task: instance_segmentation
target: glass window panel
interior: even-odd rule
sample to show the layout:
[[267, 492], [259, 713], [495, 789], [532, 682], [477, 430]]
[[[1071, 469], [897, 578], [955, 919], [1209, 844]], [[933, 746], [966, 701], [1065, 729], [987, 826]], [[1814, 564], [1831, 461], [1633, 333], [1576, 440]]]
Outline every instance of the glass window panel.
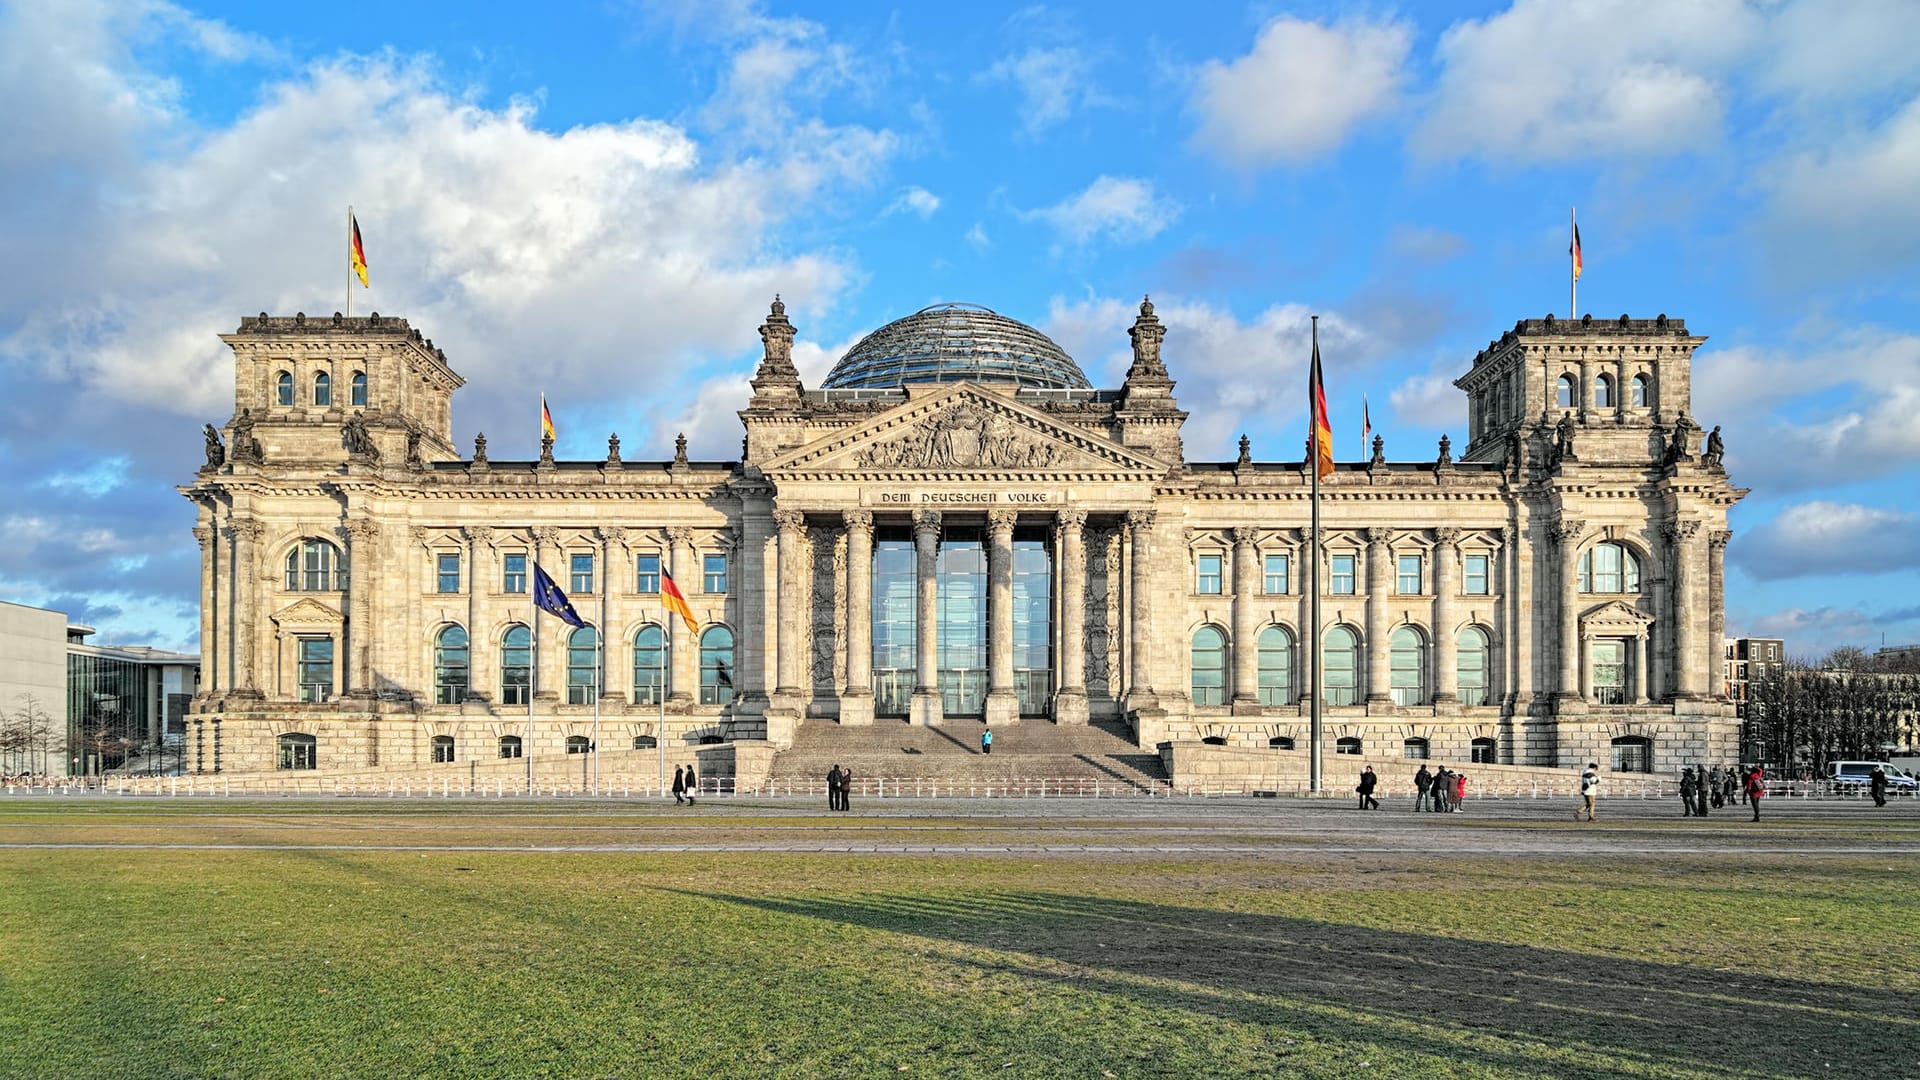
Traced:
[[357, 372], [353, 375], [351, 382], [350, 401], [352, 406], [363, 407], [368, 404], [368, 381], [365, 373]]
[[1497, 743], [1495, 739], [1487, 737], [1473, 739], [1471, 746], [1471, 762], [1477, 764], [1492, 764], [1497, 763]]
[[1359, 671], [1355, 635], [1345, 627], [1334, 627], [1326, 633], [1323, 655], [1323, 689], [1328, 705], [1352, 705], [1356, 703]]
[[457, 626], [449, 626], [442, 630], [436, 639], [435, 656], [435, 700], [437, 704], [457, 704], [465, 699], [469, 677], [469, 639], [465, 630]]
[[334, 655], [334, 644], [331, 637], [323, 638], [300, 638], [297, 645], [298, 652], [297, 667], [299, 700], [309, 702], [322, 702], [330, 699], [334, 683], [333, 659]]
[[285, 372], [280, 372], [276, 380], [276, 401], [279, 406], [292, 406], [294, 395], [292, 374]]
[[1355, 593], [1354, 571], [1355, 567], [1355, 556], [1349, 555], [1333, 555], [1330, 560], [1331, 571], [1330, 594], [1351, 595]]
[[1596, 701], [1601, 704], [1624, 704], [1627, 700], [1627, 642], [1622, 639], [1595, 639], [1590, 646], [1591, 671]]
[[531, 675], [531, 632], [525, 625], [514, 625], [503, 634], [501, 653], [501, 701], [503, 705], [525, 705], [529, 702]]
[[1397, 561], [1397, 593], [1401, 595], [1417, 595], [1421, 593], [1421, 566], [1422, 560], [1420, 555], [1400, 555]]
[[879, 526], [875, 531], [872, 585], [872, 624], [873, 669], [876, 716], [903, 717], [909, 715], [911, 692], [916, 676], [916, 597], [915, 548], [908, 529]]
[[460, 558], [459, 554], [441, 553], [436, 556], [437, 592], [444, 594], [460, 592]]
[[633, 647], [633, 700], [634, 704], [651, 705], [659, 704], [666, 692], [665, 673], [665, 636], [660, 626], [651, 625], [641, 628], [635, 635]]
[[986, 691], [987, 642], [987, 571], [982, 529], [968, 526], [950, 526], [944, 530], [936, 562], [937, 666], [944, 711], [951, 715], [983, 715]]
[[1222, 593], [1222, 556], [1218, 554], [1200, 554], [1198, 558], [1198, 575], [1196, 591], [1201, 594], [1213, 595]]
[[1195, 705], [1225, 705], [1225, 675], [1226, 661], [1225, 638], [1219, 630], [1213, 627], [1201, 627], [1195, 634], [1192, 641], [1192, 700]]
[[597, 697], [597, 634], [593, 627], [575, 628], [568, 637], [567, 650], [567, 669], [568, 703], [577, 705], [592, 704]]
[[1268, 554], [1264, 560], [1264, 593], [1272, 595], [1283, 595], [1289, 591], [1289, 569], [1288, 556], [1284, 554]]
[[727, 578], [728, 574], [727, 558], [726, 554], [707, 554], [703, 558], [704, 591], [709, 594], [725, 594], [728, 590]]
[[1426, 699], [1424, 656], [1424, 639], [1418, 631], [1410, 627], [1403, 627], [1393, 632], [1390, 639], [1390, 691], [1395, 705], [1412, 706], [1424, 704]]
[[1270, 626], [1261, 632], [1258, 644], [1258, 691], [1260, 703], [1264, 705], [1280, 706], [1294, 704], [1292, 642], [1291, 635], [1282, 627]]
[[1490, 666], [1488, 651], [1488, 640], [1483, 631], [1470, 627], [1460, 631], [1457, 640], [1457, 693], [1462, 706], [1478, 706], [1487, 704]]
[[313, 401], [316, 406], [331, 406], [331, 380], [329, 375], [325, 373], [315, 375]]
[[594, 556], [589, 553], [575, 553], [570, 556], [570, 596], [589, 595], [594, 593]]
[[523, 553], [508, 553], [503, 556], [503, 593], [527, 593], [527, 556]]
[[636, 556], [636, 592], [640, 594], [656, 594], [660, 592], [661, 555], [657, 553], [643, 553]]
[[1052, 556], [1044, 531], [1038, 530], [1016, 530], [1012, 554], [1011, 604], [1015, 686], [1020, 716], [1045, 716], [1050, 704], [1052, 677]]
[[442, 735], [432, 737], [431, 746], [432, 761], [437, 764], [452, 763], [456, 761], [456, 746], [454, 737]]
[[730, 630], [722, 626], [712, 626], [700, 638], [700, 703], [708, 705], [726, 705], [732, 701], [734, 690], [734, 638]]
[[522, 754], [522, 742], [520, 736], [501, 736], [498, 741], [498, 756], [503, 759], [510, 758], [520, 758]]
[[1489, 557], [1485, 555], [1466, 555], [1464, 559], [1464, 572], [1463, 579], [1464, 593], [1468, 595], [1487, 595], [1489, 591]]

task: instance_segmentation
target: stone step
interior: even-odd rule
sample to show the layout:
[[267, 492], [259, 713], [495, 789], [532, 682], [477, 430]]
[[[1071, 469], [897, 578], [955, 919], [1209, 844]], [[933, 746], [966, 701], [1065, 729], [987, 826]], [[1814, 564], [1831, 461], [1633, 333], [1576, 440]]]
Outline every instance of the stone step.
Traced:
[[770, 775], [776, 780], [818, 781], [836, 764], [852, 770], [857, 777], [935, 780], [946, 782], [1004, 782], [1010, 777], [1124, 784], [1144, 788], [1164, 783], [1165, 775], [1158, 753], [1137, 748], [1123, 727], [1098, 724], [1063, 727], [1044, 721], [1028, 721], [996, 728], [992, 754], [980, 753], [978, 723], [957, 723], [925, 728], [887, 720], [868, 726], [843, 727], [829, 720], [808, 720], [797, 729], [792, 747], [776, 756]]

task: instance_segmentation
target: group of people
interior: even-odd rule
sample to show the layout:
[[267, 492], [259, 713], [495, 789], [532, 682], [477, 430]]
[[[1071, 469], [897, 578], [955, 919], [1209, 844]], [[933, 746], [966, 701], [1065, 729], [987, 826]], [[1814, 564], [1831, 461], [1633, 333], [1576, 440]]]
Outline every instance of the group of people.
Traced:
[[671, 789], [677, 805], [695, 805], [699, 790], [699, 779], [694, 766], [676, 767]]
[[[1460, 812], [1466, 792], [1466, 774], [1442, 767], [1436, 773], [1423, 764], [1413, 777], [1416, 794], [1413, 807], [1414, 811]], [[1378, 777], [1371, 766], [1366, 766], [1360, 775], [1355, 790], [1359, 797], [1359, 809], [1380, 809], [1381, 805], [1374, 794], [1378, 787]]]
[[826, 777], [827, 792], [830, 810], [841, 811], [849, 810], [849, 793], [853, 776], [852, 771], [836, 764], [831, 767]]
[[1683, 805], [1683, 816], [1707, 816], [1710, 809], [1733, 804], [1737, 796], [1743, 799], [1752, 808], [1753, 820], [1759, 820], [1760, 801], [1765, 795], [1765, 776], [1763, 766], [1754, 765], [1747, 768], [1691, 766], [1682, 769], [1679, 792]]

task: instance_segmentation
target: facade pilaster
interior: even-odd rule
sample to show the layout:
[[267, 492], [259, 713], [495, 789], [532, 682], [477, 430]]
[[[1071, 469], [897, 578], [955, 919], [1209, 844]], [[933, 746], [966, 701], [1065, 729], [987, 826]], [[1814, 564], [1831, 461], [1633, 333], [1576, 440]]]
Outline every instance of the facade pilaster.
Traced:
[[243, 697], [260, 697], [263, 680], [259, 668], [258, 636], [259, 580], [261, 576], [256, 565], [256, 546], [265, 529], [259, 521], [251, 518], [230, 519], [229, 534], [231, 538], [235, 604], [235, 640], [236, 644], [234, 692]]
[[[660, 615], [668, 647], [668, 704], [682, 712], [694, 702], [697, 683], [697, 664], [698, 642], [683, 620], [663, 608]], [[665, 528], [668, 569], [684, 598], [694, 593], [692, 583], [697, 577], [693, 564], [692, 529], [684, 525]]]
[[1559, 564], [1557, 609], [1560, 616], [1557, 645], [1560, 668], [1557, 684], [1557, 708], [1586, 697], [1580, 678], [1580, 642], [1578, 620], [1579, 606], [1578, 559], [1585, 523], [1579, 520], [1562, 518], [1551, 527], [1550, 533], [1557, 546]]
[[1088, 700], [1085, 682], [1085, 619], [1087, 576], [1087, 560], [1084, 531], [1087, 520], [1087, 512], [1076, 508], [1059, 511], [1056, 516], [1056, 549], [1059, 554], [1058, 574], [1060, 605], [1060, 682], [1054, 701], [1054, 719], [1057, 724], [1085, 725], [1089, 720]]
[[1578, 390], [1578, 414], [1582, 425], [1588, 422], [1594, 407], [1595, 388], [1592, 359], [1583, 348], [1579, 361], [1580, 383]]
[[192, 530], [200, 551], [201, 568], [200, 585], [200, 640], [202, 644], [203, 666], [201, 695], [208, 696], [217, 695], [222, 686], [221, 675], [225, 671], [219, 646], [217, 610], [217, 532], [211, 523], [210, 516], [202, 509], [202, 524], [196, 524]]
[[944, 717], [937, 679], [937, 655], [938, 633], [937, 617], [938, 551], [942, 519], [939, 511], [924, 510], [914, 513], [913, 525], [916, 559], [916, 674], [910, 713], [911, 723], [927, 725], [940, 723]]
[[1433, 704], [1451, 711], [1458, 707], [1458, 670], [1455, 604], [1459, 586], [1458, 569], [1459, 555], [1457, 545], [1459, 529], [1444, 525], [1433, 530], [1435, 541], [1432, 557], [1432, 585], [1434, 596], [1432, 632], [1433, 640], [1434, 685]]
[[597, 679], [599, 696], [602, 702], [616, 707], [624, 705], [631, 690], [630, 679], [619, 681], [620, 689], [614, 689], [614, 680], [609, 680], [609, 672], [631, 668], [618, 662], [621, 634], [616, 622], [617, 610], [613, 599], [617, 582], [631, 571], [618, 570], [626, 563], [626, 528], [619, 526], [602, 526], [595, 529], [595, 535], [601, 542], [599, 593], [600, 597], [599, 612], [596, 629], [600, 646]]
[[985, 707], [985, 720], [990, 725], [1013, 723], [1019, 718], [1019, 703], [1013, 684], [1013, 643], [1012, 588], [1013, 533], [1018, 514], [1010, 510], [994, 510], [988, 512], [988, 638], [989, 652], [988, 691]]
[[1712, 700], [1725, 701], [1725, 679], [1714, 674], [1723, 671], [1725, 653], [1724, 566], [1725, 550], [1732, 537], [1731, 530], [1713, 530], [1708, 533], [1708, 550], [1707, 673], [1706, 695]]
[[1257, 607], [1260, 576], [1257, 541], [1260, 530], [1249, 525], [1233, 528], [1233, 595], [1232, 622], [1234, 639], [1232, 647], [1232, 709], [1235, 713], [1258, 714], [1260, 707], [1258, 691]]
[[783, 508], [772, 511], [777, 532], [777, 553], [780, 596], [787, 601], [779, 606], [777, 629], [777, 671], [775, 695], [779, 698], [798, 703], [801, 696], [801, 668], [803, 660], [803, 626], [800, 620], [808, 609], [799, 601], [806, 595], [807, 577], [802, 558], [805, 518], [800, 510]]
[[1366, 573], [1367, 600], [1365, 609], [1367, 625], [1366, 701], [1370, 708], [1391, 705], [1390, 682], [1390, 657], [1387, 606], [1393, 575], [1391, 564], [1391, 529], [1375, 527], [1363, 531], [1367, 542]]
[[1665, 532], [1669, 545], [1673, 587], [1674, 667], [1669, 683], [1674, 689], [1674, 700], [1695, 700], [1702, 696], [1703, 666], [1699, 655], [1701, 614], [1700, 605], [1694, 594], [1696, 576], [1693, 570], [1694, 540], [1701, 527], [1697, 521], [1678, 521], [1668, 525]]
[[[533, 702], [552, 705], [559, 701], [564, 687], [565, 640], [558, 628], [566, 625], [553, 616], [545, 615], [536, 607], [532, 613], [535, 650], [532, 695]], [[550, 565], [560, 565], [553, 560], [560, 543], [559, 529], [552, 526], [541, 526], [532, 530], [535, 552], [535, 567], [542, 569]], [[533, 588], [533, 568], [529, 568], [529, 588]], [[556, 583], [564, 579], [566, 572], [564, 567], [558, 571], [562, 576]], [[530, 755], [534, 748], [527, 746], [524, 751]]]
[[1128, 711], [1158, 708], [1158, 699], [1152, 687], [1152, 612], [1151, 591], [1152, 545], [1151, 538], [1156, 515], [1147, 509], [1127, 512], [1126, 522], [1130, 543], [1130, 627], [1129, 642], [1130, 674], [1126, 703]]
[[848, 510], [843, 513], [847, 542], [847, 565], [845, 657], [845, 688], [840, 700], [839, 721], [842, 725], [868, 725], [874, 721], [874, 694], [871, 675], [872, 649], [871, 639], [873, 611], [871, 598], [874, 524], [872, 512], [865, 510]]
[[344, 633], [346, 640], [339, 645], [346, 653], [344, 693], [354, 697], [371, 697], [374, 690], [373, 672], [375, 640], [374, 596], [383, 576], [378, 553], [381, 531], [379, 524], [370, 518], [355, 518], [346, 522], [344, 530], [348, 540], [348, 564], [349, 570], [348, 613]]
[[491, 688], [496, 685], [498, 653], [488, 639], [486, 597], [497, 576], [493, 556], [493, 529], [489, 526], [466, 526], [461, 531], [468, 544], [467, 574], [468, 608], [467, 624], [469, 673], [465, 701], [483, 704], [491, 699]]

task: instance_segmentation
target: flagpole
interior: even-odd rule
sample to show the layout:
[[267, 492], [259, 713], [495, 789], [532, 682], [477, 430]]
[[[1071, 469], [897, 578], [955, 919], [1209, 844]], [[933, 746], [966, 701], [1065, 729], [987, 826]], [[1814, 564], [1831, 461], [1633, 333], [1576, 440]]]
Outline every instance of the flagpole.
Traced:
[[[530, 601], [528, 626], [530, 633], [531, 661], [528, 674], [527, 695], [527, 712], [523, 727], [523, 743], [522, 748], [526, 771], [526, 789], [528, 796], [532, 795], [533, 775], [531, 749], [531, 728], [540, 651], [539, 647], [538, 612], [536, 587], [531, 577], [527, 582]], [[537, 573], [538, 569], [536, 545], [533, 562], [533, 570]]]
[[[1306, 651], [1310, 668], [1308, 687], [1310, 695], [1310, 793], [1322, 791], [1322, 726], [1320, 596], [1321, 545], [1320, 540], [1320, 481], [1316, 402], [1310, 401], [1309, 469], [1311, 477], [1309, 556], [1310, 568], [1310, 625], [1308, 629], [1311, 644]], [[1312, 317], [1312, 349], [1317, 362], [1317, 315]], [[1324, 385], [1317, 389], [1324, 395]]]
[[1577, 240], [1577, 219], [1574, 207], [1570, 206], [1570, 231], [1576, 239], [1570, 247], [1570, 320], [1578, 320], [1577, 296], [1578, 262], [1579, 258]]
[[600, 781], [598, 740], [600, 725], [600, 697], [603, 692], [605, 675], [604, 656], [604, 627], [596, 627], [596, 676], [597, 684], [595, 690], [593, 730], [591, 747], [594, 794], [598, 794]]
[[656, 732], [657, 757], [658, 763], [657, 783], [660, 794], [664, 795], [666, 787], [664, 775], [665, 761], [665, 742], [664, 713], [665, 686], [670, 660], [671, 625], [663, 625], [660, 677], [653, 688], [658, 708], [658, 722]]
[[345, 315], [351, 318], [351, 305], [352, 289], [355, 273], [353, 266], [352, 251], [353, 214], [351, 204], [348, 206], [348, 234], [350, 254], [349, 263], [349, 283], [347, 291], [347, 295]]

